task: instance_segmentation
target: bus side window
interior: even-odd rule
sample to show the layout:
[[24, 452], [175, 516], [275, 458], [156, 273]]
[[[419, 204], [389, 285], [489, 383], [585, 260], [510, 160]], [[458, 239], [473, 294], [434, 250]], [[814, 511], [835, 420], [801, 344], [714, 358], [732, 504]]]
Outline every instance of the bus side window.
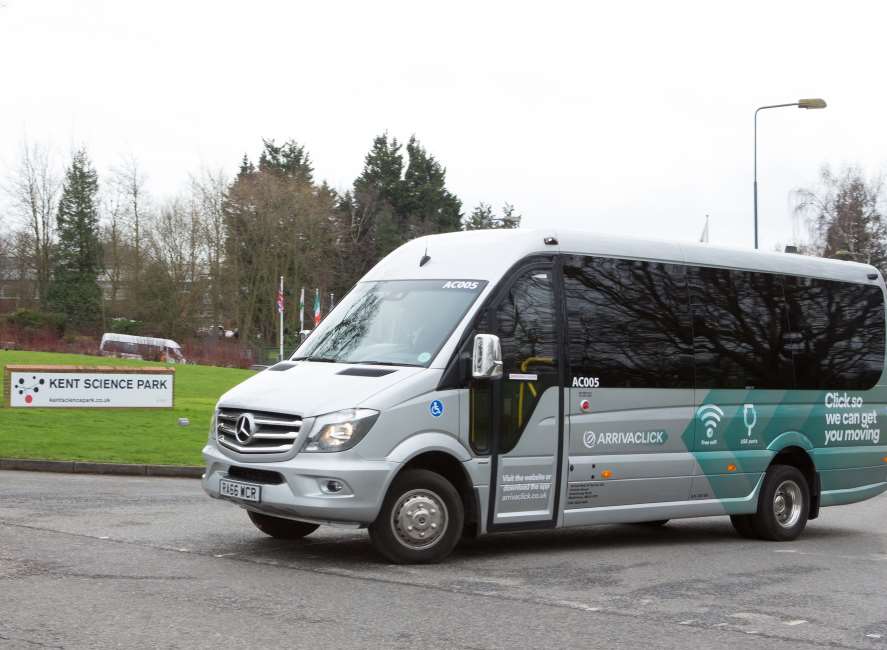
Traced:
[[567, 317], [567, 348], [571, 377], [593, 377], [606, 388], [689, 388], [693, 382], [692, 340], [685, 267], [672, 264], [586, 256], [571, 256], [564, 265], [564, 289]]
[[815, 390], [835, 389], [852, 390], [867, 390], [876, 385], [883, 371], [885, 350], [884, 301], [880, 287], [827, 280], [795, 277], [787, 277], [786, 282], [786, 293], [791, 330], [790, 347], [794, 360], [798, 389]]

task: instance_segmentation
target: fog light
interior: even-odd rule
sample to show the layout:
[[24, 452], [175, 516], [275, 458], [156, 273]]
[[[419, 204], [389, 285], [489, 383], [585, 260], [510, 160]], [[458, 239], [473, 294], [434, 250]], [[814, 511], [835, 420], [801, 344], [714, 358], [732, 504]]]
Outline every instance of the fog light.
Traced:
[[322, 492], [327, 494], [338, 495], [349, 494], [350, 490], [347, 484], [337, 479], [324, 478], [319, 480], [319, 485]]

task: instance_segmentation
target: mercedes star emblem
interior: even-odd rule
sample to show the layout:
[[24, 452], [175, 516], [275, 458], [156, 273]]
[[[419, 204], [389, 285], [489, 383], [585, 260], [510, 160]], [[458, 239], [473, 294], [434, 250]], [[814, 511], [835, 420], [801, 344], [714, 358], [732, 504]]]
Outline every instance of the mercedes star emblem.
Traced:
[[256, 431], [256, 426], [252, 413], [243, 413], [237, 418], [235, 429], [235, 438], [242, 444], [247, 444], [255, 433]]

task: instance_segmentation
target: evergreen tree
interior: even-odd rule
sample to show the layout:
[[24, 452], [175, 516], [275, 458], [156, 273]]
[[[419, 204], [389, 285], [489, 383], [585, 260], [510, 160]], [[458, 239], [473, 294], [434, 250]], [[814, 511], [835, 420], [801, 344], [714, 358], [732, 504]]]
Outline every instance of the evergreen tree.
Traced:
[[255, 173], [256, 170], [254, 165], [249, 159], [247, 154], [244, 154], [239, 168], [238, 177], [244, 177], [249, 175]]
[[[263, 140], [263, 148], [255, 168], [245, 156], [241, 163], [240, 172], [227, 189], [222, 207], [224, 224], [225, 276], [224, 298], [229, 317], [245, 339], [273, 341], [276, 335], [277, 319], [275, 300], [280, 275], [284, 277], [287, 292], [298, 286], [317, 287], [339, 291], [335, 276], [339, 267], [340, 245], [335, 239], [338, 223], [338, 198], [329, 185], [313, 183], [313, 171], [307, 151], [292, 139], [279, 146], [272, 140]], [[291, 327], [298, 319], [289, 297], [287, 301], [286, 324]]]
[[461, 201], [453, 194], [446, 189], [446, 169], [420, 145], [413, 135], [407, 145], [408, 163], [404, 178], [403, 201], [401, 207], [401, 213], [407, 227], [407, 239], [417, 234], [450, 232], [461, 229]]
[[401, 196], [401, 185], [403, 170], [403, 158], [400, 152], [401, 146], [395, 137], [389, 143], [387, 132], [375, 138], [372, 148], [365, 158], [364, 168], [361, 174], [354, 182], [354, 193], [358, 196], [372, 193], [393, 206], [399, 204]]
[[515, 207], [513, 205], [506, 202], [503, 206], [502, 211], [502, 217], [499, 221], [501, 228], [510, 229], [514, 229], [519, 228], [522, 219], [522, 215], [516, 213]]
[[490, 205], [481, 201], [472, 211], [463, 224], [463, 230], [469, 230], [492, 229], [497, 227], [492, 208]]
[[406, 148], [408, 158], [406, 166], [399, 141], [385, 133], [375, 137], [371, 149], [365, 158], [363, 171], [354, 182], [352, 191], [340, 197], [337, 213], [340, 241], [348, 241], [348, 254], [337, 259], [337, 274], [342, 289], [347, 289], [381, 258], [405, 242], [418, 236], [459, 230], [461, 226], [461, 201], [446, 188], [446, 169], [411, 136]]
[[102, 293], [97, 281], [101, 268], [101, 251], [99, 241], [99, 225], [97, 205], [98, 178], [85, 150], [81, 149], [75, 153], [66, 174], [58, 210], [57, 223], [58, 240], [55, 251], [55, 260], [51, 282], [48, 292], [48, 303], [52, 309], [65, 314], [70, 323], [76, 326], [94, 326], [100, 323], [102, 308]]
[[491, 206], [481, 201], [463, 223], [463, 230], [494, 229], [511, 229], [518, 228], [522, 219], [521, 215], [517, 214], [513, 205], [505, 203], [502, 209], [502, 217], [496, 217]]
[[309, 184], [313, 182], [313, 168], [310, 162], [310, 157], [303, 147], [293, 140], [289, 140], [279, 146], [275, 144], [273, 139], [267, 140], [263, 139], [264, 148], [259, 159], [259, 171], [277, 173], [301, 183]]

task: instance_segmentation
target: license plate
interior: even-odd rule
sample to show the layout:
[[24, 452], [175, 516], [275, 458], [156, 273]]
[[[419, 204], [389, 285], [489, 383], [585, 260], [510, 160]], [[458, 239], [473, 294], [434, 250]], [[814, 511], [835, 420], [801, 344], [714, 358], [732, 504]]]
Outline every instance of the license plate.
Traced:
[[233, 498], [253, 502], [261, 502], [261, 486], [224, 479], [220, 479], [220, 494], [224, 497]]

